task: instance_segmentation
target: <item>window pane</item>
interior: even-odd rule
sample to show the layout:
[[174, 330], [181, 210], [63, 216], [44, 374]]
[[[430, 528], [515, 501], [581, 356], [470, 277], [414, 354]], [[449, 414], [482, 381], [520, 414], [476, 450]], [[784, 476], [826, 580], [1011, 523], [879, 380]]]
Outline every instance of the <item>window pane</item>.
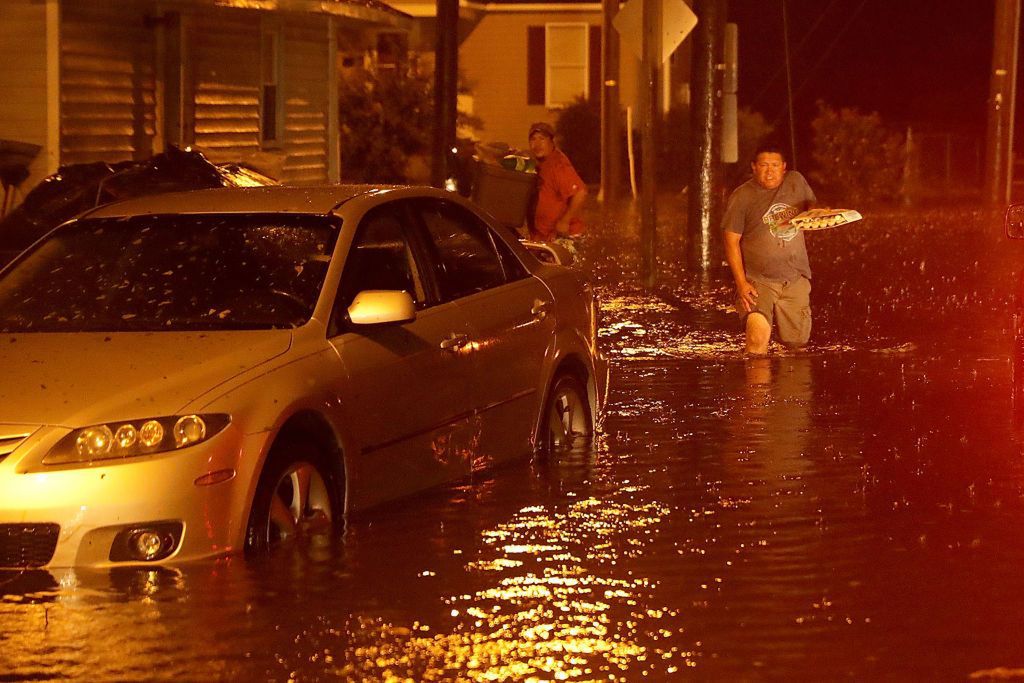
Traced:
[[497, 248], [502, 264], [504, 268], [507, 281], [514, 281], [525, 278], [529, 273], [512, 251], [510, 247], [499, 237], [495, 236], [494, 241]]
[[447, 202], [422, 202], [421, 211], [431, 241], [436, 250], [438, 263], [436, 269], [443, 299], [450, 300], [501, 285], [505, 282], [503, 269], [486, 226], [473, 215], [460, 207]]
[[263, 85], [262, 108], [262, 141], [265, 142], [277, 140], [277, 85]]
[[569, 104], [578, 96], [587, 96], [588, 82], [588, 44], [589, 25], [582, 24], [548, 24], [546, 28], [546, 55], [547, 105], [554, 106]]
[[554, 25], [548, 25], [548, 59], [550, 64], [564, 64], [585, 65], [587, 58], [587, 25], [562, 26]]
[[425, 297], [415, 273], [415, 261], [402, 224], [401, 214], [390, 207], [386, 207], [364, 217], [348, 255], [335, 308], [339, 313], [347, 309], [356, 295], [363, 290], [396, 290], [408, 292], [419, 305], [424, 302]]
[[583, 96], [586, 92], [587, 81], [585, 68], [579, 67], [550, 67], [549, 72], [549, 79], [550, 87], [549, 96], [551, 105], [562, 105], [571, 104], [577, 96]]
[[262, 82], [265, 84], [275, 84], [277, 81], [277, 43], [275, 34], [266, 31], [262, 36], [261, 56], [262, 66]]
[[88, 219], [69, 224], [52, 235], [0, 279], [0, 331], [17, 332], [145, 331], [251, 329], [298, 326], [306, 322], [312, 313], [328, 266], [336, 234], [334, 226], [319, 218], [253, 215], [196, 216], [182, 215], [158, 215], [116, 219]]

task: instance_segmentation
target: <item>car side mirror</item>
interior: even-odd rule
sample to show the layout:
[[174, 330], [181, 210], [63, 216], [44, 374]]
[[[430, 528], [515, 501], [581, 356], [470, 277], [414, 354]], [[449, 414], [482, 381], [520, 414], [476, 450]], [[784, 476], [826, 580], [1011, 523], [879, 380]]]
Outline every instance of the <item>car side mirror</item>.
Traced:
[[1009, 206], [1006, 212], [1004, 220], [1004, 227], [1006, 236], [1012, 239], [1024, 239], [1024, 204], [1014, 204]]
[[410, 295], [404, 291], [386, 290], [364, 290], [356, 295], [352, 303], [347, 310], [350, 322], [355, 325], [376, 325], [402, 323], [414, 320], [416, 316], [415, 303]]

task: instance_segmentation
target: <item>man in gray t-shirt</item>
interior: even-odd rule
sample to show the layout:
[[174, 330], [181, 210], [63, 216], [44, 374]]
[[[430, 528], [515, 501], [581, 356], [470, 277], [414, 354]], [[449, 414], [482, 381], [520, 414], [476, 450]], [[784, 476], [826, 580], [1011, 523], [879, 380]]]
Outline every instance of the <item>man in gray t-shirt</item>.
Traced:
[[783, 152], [775, 146], [762, 146], [757, 151], [751, 165], [753, 177], [734, 191], [729, 199], [723, 223], [725, 254], [735, 282], [737, 297], [737, 311], [745, 318], [746, 348], [748, 353], [762, 355], [767, 353], [773, 322], [778, 328], [780, 341], [791, 347], [803, 347], [809, 339], [811, 324], [809, 297], [811, 275], [803, 232], [787, 224], [789, 219], [812, 207], [817, 199], [803, 176], [795, 171], [787, 172]]

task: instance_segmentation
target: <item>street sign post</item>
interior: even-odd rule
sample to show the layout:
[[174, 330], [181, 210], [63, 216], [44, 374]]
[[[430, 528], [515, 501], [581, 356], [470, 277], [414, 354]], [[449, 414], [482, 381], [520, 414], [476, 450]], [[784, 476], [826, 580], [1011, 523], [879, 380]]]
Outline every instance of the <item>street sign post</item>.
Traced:
[[[683, 0], [661, 0], [660, 16], [661, 20], [661, 30], [655, 32], [654, 36], [661, 44], [654, 49], [660, 64], [665, 62], [697, 24], [698, 18]], [[612, 23], [625, 42], [639, 59], [643, 60], [643, 0], [628, 0], [615, 17]]]

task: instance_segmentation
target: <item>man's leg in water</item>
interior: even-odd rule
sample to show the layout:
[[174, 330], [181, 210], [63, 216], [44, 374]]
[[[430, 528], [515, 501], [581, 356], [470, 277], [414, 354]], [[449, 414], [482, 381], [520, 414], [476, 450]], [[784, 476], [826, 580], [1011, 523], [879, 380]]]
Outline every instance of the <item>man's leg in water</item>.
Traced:
[[753, 355], [766, 355], [768, 351], [768, 347], [771, 334], [771, 325], [766, 317], [761, 312], [752, 312], [746, 316], [745, 326], [746, 352]]
[[807, 278], [799, 278], [798, 280], [788, 283], [783, 287], [775, 309], [775, 317], [778, 328], [778, 340], [789, 348], [796, 350], [803, 348], [808, 342], [811, 331], [811, 310], [809, 300], [811, 284]]

